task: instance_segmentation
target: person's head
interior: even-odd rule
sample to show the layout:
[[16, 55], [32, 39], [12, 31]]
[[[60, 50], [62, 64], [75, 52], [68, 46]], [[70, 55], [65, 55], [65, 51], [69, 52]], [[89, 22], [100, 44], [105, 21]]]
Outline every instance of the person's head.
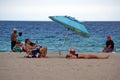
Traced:
[[29, 39], [25, 39], [25, 44], [30, 44], [30, 40]]
[[107, 40], [111, 40], [111, 36], [109, 35], [105, 38], [107, 38]]
[[22, 32], [19, 32], [19, 36], [22, 36]]
[[13, 28], [13, 33], [17, 33], [17, 29], [15, 28]]

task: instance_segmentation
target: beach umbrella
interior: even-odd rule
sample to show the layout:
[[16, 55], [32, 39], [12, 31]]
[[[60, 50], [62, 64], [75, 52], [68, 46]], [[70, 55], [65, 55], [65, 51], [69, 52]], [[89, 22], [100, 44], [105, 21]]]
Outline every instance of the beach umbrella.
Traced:
[[85, 26], [79, 21], [72, 17], [68, 16], [49, 16], [49, 18], [58, 23], [59, 23], [63, 25], [69, 29], [75, 32], [84, 37], [88, 38], [89, 36], [89, 34]]
[[[61, 24], [65, 26], [67, 28], [71, 30], [84, 37], [87, 38], [89, 37], [89, 34], [85, 26], [79, 21], [72, 17], [68, 16], [49, 16], [49, 18], [56, 22]], [[66, 36], [63, 43], [61, 50], [63, 48], [66, 38]], [[61, 55], [61, 51], [59, 51], [60, 56]]]

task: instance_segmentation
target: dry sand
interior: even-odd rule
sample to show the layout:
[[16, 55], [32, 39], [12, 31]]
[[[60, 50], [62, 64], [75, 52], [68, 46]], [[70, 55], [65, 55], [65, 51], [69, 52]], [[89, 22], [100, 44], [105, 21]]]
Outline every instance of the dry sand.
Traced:
[[110, 54], [100, 53], [96, 55], [106, 56], [104, 55], [110, 55], [110, 58], [108, 59], [65, 59], [64, 56], [66, 55], [59, 56], [58, 53], [50, 53], [49, 51], [48, 56], [50, 58], [24, 58], [25, 53], [21, 53], [5, 52], [0, 52], [0, 80], [120, 80], [120, 54]]

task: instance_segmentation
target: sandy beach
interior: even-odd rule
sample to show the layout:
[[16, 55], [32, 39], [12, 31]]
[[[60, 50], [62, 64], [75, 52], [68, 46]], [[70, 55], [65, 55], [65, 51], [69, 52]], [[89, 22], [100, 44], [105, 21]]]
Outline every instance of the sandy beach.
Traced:
[[24, 58], [25, 53], [21, 53], [5, 52], [0, 52], [0, 80], [120, 80], [120, 54], [112, 54], [98, 53], [97, 55], [105, 56], [106, 55], [110, 55], [109, 59], [68, 59], [64, 58], [65, 54], [63, 52], [61, 57], [60, 55], [59, 57], [58, 53], [54, 52], [53, 53], [51, 52], [48, 53], [48, 58]]

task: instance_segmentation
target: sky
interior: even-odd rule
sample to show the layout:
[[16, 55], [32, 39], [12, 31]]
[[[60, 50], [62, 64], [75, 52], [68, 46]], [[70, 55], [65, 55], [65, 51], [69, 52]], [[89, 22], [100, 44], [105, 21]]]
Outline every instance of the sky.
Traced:
[[50, 21], [49, 16], [63, 16], [65, 15], [74, 17], [79, 20], [82, 21], [120, 21], [120, 0], [0, 0], [0, 20], [9, 20], [32, 21]]

